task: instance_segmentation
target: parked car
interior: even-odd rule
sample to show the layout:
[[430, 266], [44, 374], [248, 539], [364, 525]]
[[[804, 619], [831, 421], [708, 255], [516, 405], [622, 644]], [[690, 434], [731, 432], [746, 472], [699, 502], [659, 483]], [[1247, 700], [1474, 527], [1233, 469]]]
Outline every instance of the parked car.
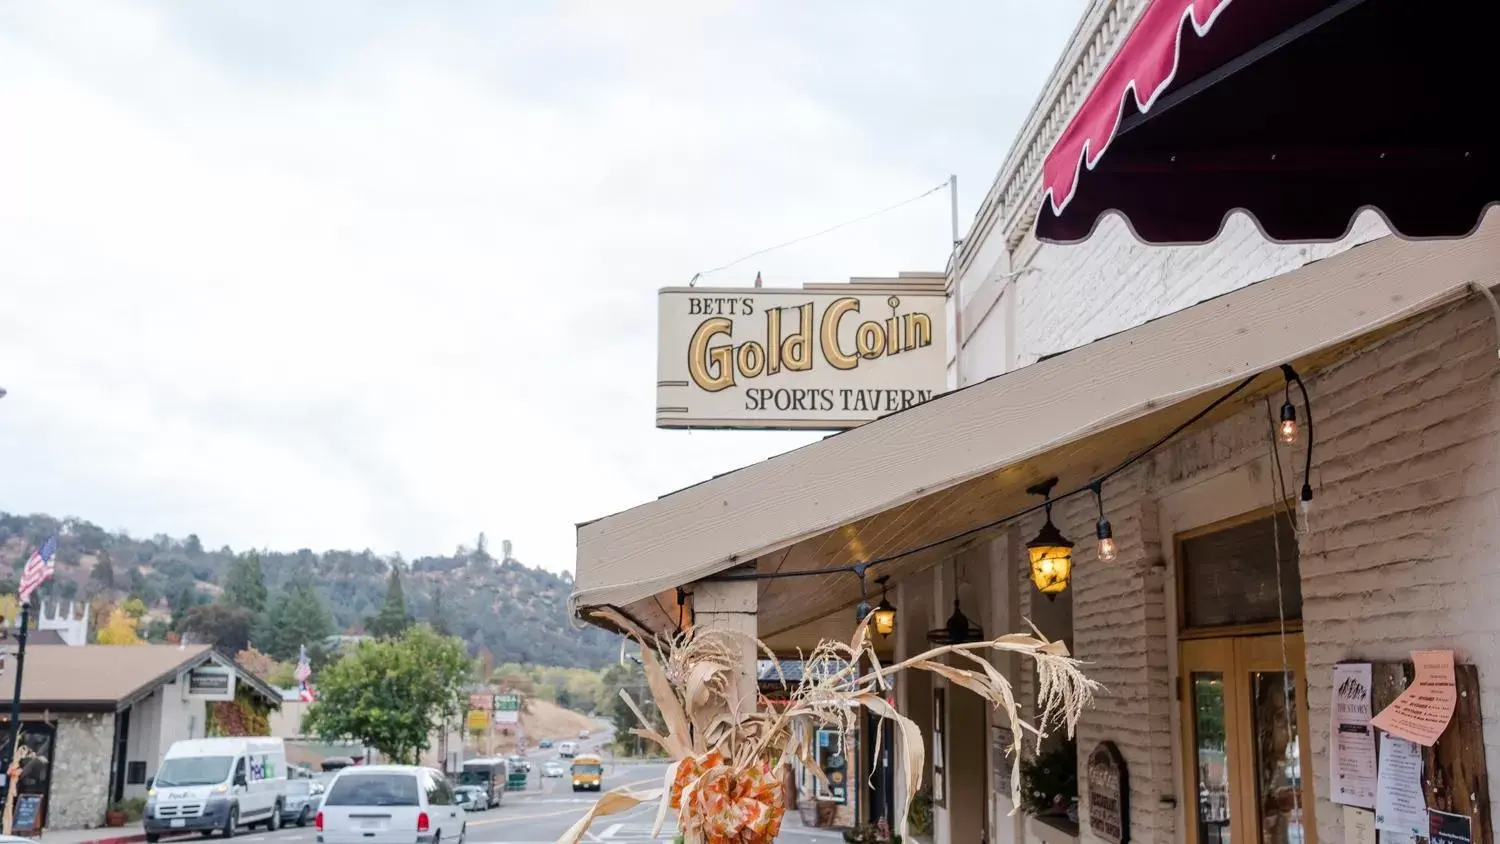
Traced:
[[456, 803], [467, 811], [485, 811], [491, 808], [490, 795], [485, 787], [477, 785], [459, 785], [454, 790]]
[[538, 745], [539, 749], [549, 749], [553, 747], [554, 742], [550, 739], [541, 739]]
[[562, 777], [564, 773], [564, 769], [562, 764], [555, 762], [547, 762], [543, 767], [542, 776], [546, 778], [557, 778]]
[[300, 827], [306, 827], [316, 813], [324, 786], [313, 778], [295, 778], [287, 781], [285, 802], [282, 807], [282, 824], [295, 824]]
[[380, 765], [345, 768], [337, 774], [327, 792], [315, 820], [319, 840], [325, 844], [425, 844], [444, 841], [463, 841], [466, 837], [466, 817], [447, 778], [435, 770], [415, 766]]

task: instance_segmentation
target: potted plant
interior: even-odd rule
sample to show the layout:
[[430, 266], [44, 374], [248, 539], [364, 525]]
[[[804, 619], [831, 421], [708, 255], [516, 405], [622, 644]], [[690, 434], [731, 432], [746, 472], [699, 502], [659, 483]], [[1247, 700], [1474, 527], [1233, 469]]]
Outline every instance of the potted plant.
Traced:
[[113, 828], [123, 827], [126, 824], [128, 819], [124, 806], [124, 801], [115, 801], [109, 805], [105, 814], [105, 826]]
[[908, 820], [910, 831], [916, 835], [926, 836], [932, 834], [932, 798], [930, 790], [924, 788], [912, 797], [908, 811]]
[[1068, 740], [1059, 743], [1036, 758], [1022, 762], [1020, 795], [1022, 811], [1038, 819], [1046, 818], [1067, 821], [1070, 805], [1078, 796], [1076, 741]]

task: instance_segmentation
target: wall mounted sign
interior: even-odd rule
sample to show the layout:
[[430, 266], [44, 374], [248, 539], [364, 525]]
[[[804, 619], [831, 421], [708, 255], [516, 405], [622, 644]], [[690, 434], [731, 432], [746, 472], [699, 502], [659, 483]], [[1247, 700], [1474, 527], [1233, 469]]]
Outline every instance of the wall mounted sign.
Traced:
[[203, 666], [189, 671], [187, 681], [187, 692], [190, 697], [208, 701], [232, 701], [235, 695], [235, 678], [232, 670], [218, 666]]
[[946, 298], [941, 281], [882, 282], [812, 285], [805, 288], [664, 288], [659, 292], [657, 426], [662, 428], [845, 429], [920, 404], [947, 388], [947, 339]]
[[1128, 844], [1130, 828], [1128, 771], [1125, 761], [1113, 742], [1101, 742], [1088, 757], [1086, 782], [1089, 801], [1089, 827], [1096, 836], [1114, 844]]

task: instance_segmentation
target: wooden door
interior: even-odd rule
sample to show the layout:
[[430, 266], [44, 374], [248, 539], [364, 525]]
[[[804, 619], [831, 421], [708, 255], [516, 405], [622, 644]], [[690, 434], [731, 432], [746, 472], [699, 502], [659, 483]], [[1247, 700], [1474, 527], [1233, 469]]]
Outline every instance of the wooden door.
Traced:
[[1307, 712], [1304, 647], [1301, 634], [1193, 639], [1181, 644], [1180, 678], [1188, 844], [1316, 844]]

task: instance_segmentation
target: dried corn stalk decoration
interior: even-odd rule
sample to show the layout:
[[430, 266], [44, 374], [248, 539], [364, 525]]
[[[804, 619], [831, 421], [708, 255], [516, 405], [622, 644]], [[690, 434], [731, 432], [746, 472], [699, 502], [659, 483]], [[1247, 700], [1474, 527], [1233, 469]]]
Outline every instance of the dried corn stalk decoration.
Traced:
[[[885, 701], [891, 675], [910, 669], [929, 671], [988, 700], [1011, 725], [1012, 803], [1019, 806], [1019, 760], [1027, 734], [1038, 741], [1056, 728], [1065, 728], [1069, 737], [1099, 684], [1087, 677], [1063, 644], [1037, 635], [1015, 634], [979, 642], [942, 646], [889, 666], [882, 666], [868, 637], [868, 622], [857, 626], [851, 643], [824, 641], [808, 656], [801, 681], [787, 690], [785, 704], [774, 708], [761, 698], [741, 703], [738, 678], [744, 638], [725, 632], [698, 628], [666, 638], [650, 635], [619, 614], [606, 610], [593, 613], [624, 630], [641, 646], [641, 658], [651, 694], [666, 726], [665, 735], [655, 731], [626, 691], [619, 692], [643, 726], [629, 731], [660, 746], [672, 760], [661, 789], [641, 792], [618, 789], [605, 793], [590, 811], [558, 839], [558, 844], [578, 844], [594, 820], [660, 799], [652, 835], [659, 834], [669, 811], [675, 811], [682, 840], [689, 844], [770, 844], [779, 832], [785, 809], [781, 781], [785, 768], [796, 760], [826, 785], [827, 779], [813, 757], [813, 737], [820, 726], [852, 734], [861, 708], [895, 722], [894, 749], [905, 756], [905, 781], [900, 784], [908, 804], [921, 786], [925, 747], [920, 728]], [[1024, 721], [1010, 683], [985, 657], [994, 652], [1028, 655], [1038, 667], [1036, 723]], [[909, 839], [905, 816], [897, 829], [904, 840]], [[775, 663], [774, 655], [756, 640], [757, 648]]]

